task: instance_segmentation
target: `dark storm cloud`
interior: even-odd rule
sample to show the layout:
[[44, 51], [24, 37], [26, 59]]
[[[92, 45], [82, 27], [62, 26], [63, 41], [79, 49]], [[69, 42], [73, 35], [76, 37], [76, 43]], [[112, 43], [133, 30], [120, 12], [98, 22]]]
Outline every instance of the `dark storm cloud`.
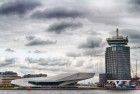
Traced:
[[36, 1], [26, 0], [16, 0], [12, 1], [12, 0], [11, 1], [3, 3], [0, 7], [0, 15], [8, 15], [12, 14], [13, 15], [18, 15], [16, 14], [21, 15], [28, 13], [27, 12], [32, 10], [38, 6], [39, 6], [42, 4]]
[[122, 31], [121, 31], [123, 35], [127, 36], [131, 39], [139, 39], [140, 41], [140, 31], [139, 30], [129, 29], [122, 29]]
[[74, 23], [70, 22], [72, 23], [68, 22], [61, 22], [59, 23], [55, 23], [49, 26], [50, 27], [46, 30], [49, 32], [56, 32], [54, 33], [59, 34], [66, 31], [67, 30], [71, 30], [76, 29], [83, 26], [82, 25], [81, 23]]
[[70, 64], [70, 61], [66, 59], [52, 58], [46, 58], [48, 59], [40, 58], [38, 59], [30, 58], [29, 57], [24, 60], [30, 63], [36, 63], [42, 66], [64, 66]]
[[88, 37], [85, 43], [80, 44], [79, 47], [81, 49], [93, 49], [101, 46], [102, 42], [102, 39], [98, 37], [92, 36], [94, 37]]
[[81, 49], [83, 49], [82, 54], [82, 56], [102, 56], [105, 48], [104, 49], [105, 45], [104, 43], [103, 43], [101, 38], [100, 37], [96, 37], [95, 35], [93, 36], [87, 37], [87, 39], [85, 43], [80, 44], [78, 48]]
[[5, 49], [6, 52], [15, 52], [13, 49], [9, 48]]
[[35, 50], [34, 53], [43, 53], [39, 50]]
[[133, 4], [133, 8], [135, 8], [135, 10], [139, 10], [140, 8], [140, 0], [129, 0], [130, 2], [129, 3]]
[[46, 66], [64, 66], [68, 64], [69, 64], [69, 60], [65, 59], [59, 59], [55, 58], [57, 59], [52, 59], [44, 60], [47, 62], [43, 62], [39, 63], [39, 65]]
[[8, 63], [0, 63], [0, 67], [3, 67], [8, 66], [12, 64], [11, 62], [6, 62]]
[[[131, 29], [122, 29], [121, 32], [124, 36], [128, 36], [130, 42], [128, 43], [134, 44], [138, 46], [137, 44], [140, 44], [140, 31], [139, 30]], [[135, 48], [135, 47], [134, 46], [134, 48]]]
[[[124, 16], [120, 14], [120, 15], [115, 15], [112, 12], [108, 12], [108, 13], [103, 13], [103, 11], [95, 11], [95, 13], [91, 13], [90, 15], [87, 15], [87, 17], [86, 17], [89, 21], [92, 21], [93, 23], [100, 23], [101, 24], [109, 25], [109, 26], [118, 26], [121, 25], [122, 23], [121, 23], [121, 17]], [[98, 14], [98, 13], [96, 14], [96, 12], [101, 12], [101, 14]], [[119, 14], [119, 13], [118, 13]]]
[[132, 2], [136, 4], [140, 5], [140, 1], [138, 0], [129, 0]]
[[134, 49], [139, 49], [140, 48], [139, 44], [140, 46], [140, 30], [130, 29], [122, 29], [122, 34], [126, 36], [128, 36], [129, 42], [130, 43], [132, 44], [131, 48]]
[[57, 42], [58, 41], [47, 40], [35, 39], [30, 41], [25, 45], [28, 46], [34, 46], [47, 45], [56, 44]]
[[80, 57], [82, 55], [79, 53], [75, 53], [69, 52], [71, 53], [67, 53], [66, 56], [71, 57]]
[[68, 29], [72, 29], [72, 30], [77, 28], [82, 27], [82, 24], [78, 23], [72, 23], [66, 22], [63, 22], [59, 23], [55, 23], [51, 25], [50, 26], [48, 29], [48, 31], [58, 33], [56, 34], [61, 34], [59, 33], [63, 32]]
[[127, 6], [128, 8], [128, 12], [132, 14], [135, 14], [135, 17], [139, 17], [140, 7], [140, 0], [128, 0]]
[[100, 57], [104, 56], [105, 49], [104, 51], [105, 48], [101, 48], [97, 50], [96, 48], [96, 50], [92, 49], [85, 50], [83, 53], [83, 56], [89, 56]]
[[26, 36], [26, 39], [29, 41], [35, 39], [35, 36]]
[[46, 19], [45, 18], [49, 19], [53, 19], [56, 18], [54, 19], [68, 18], [73, 18], [84, 17], [85, 14], [81, 11], [79, 10], [74, 9], [60, 8], [56, 8], [58, 7], [51, 9], [46, 9], [42, 11], [37, 11], [33, 14], [32, 15], [31, 17], [33, 18], [44, 19], [42, 18]]
[[0, 62], [0, 67], [3, 67], [8, 66], [15, 63], [16, 62], [16, 58], [12, 58], [8, 59], [4, 59], [6, 60]]
[[87, 8], [82, 7], [78, 8], [74, 6], [75, 7], [71, 7], [71, 9], [66, 8], [68, 7], [60, 8], [56, 7], [51, 9], [46, 9], [42, 11], [42, 10], [35, 11], [31, 16], [31, 18], [42, 19], [62, 19], [71, 18], [75, 19], [80, 18], [85, 18], [94, 23], [103, 23], [109, 25], [116, 25], [120, 24], [120, 21], [118, 16], [114, 15], [110, 12], [111, 13], [104, 13], [102, 9], [102, 11], [98, 10], [96, 10], [92, 11]]
[[11, 63], [15, 63], [16, 59], [17, 58], [9, 58], [11, 59], [6, 59], [5, 62], [6, 62], [9, 63], [7, 62]]

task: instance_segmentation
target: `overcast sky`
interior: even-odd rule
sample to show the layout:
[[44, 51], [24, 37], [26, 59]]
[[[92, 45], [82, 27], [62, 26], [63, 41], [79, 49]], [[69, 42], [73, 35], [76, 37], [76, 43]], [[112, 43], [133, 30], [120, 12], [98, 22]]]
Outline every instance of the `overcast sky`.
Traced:
[[107, 47], [106, 38], [110, 37], [115, 34], [115, 30], [118, 26], [121, 35], [128, 36], [129, 40], [129, 44], [131, 47], [131, 58], [132, 70], [137, 58], [140, 67], [140, 62], [138, 57], [140, 57], [140, 9], [140, 0], [0, 0], [0, 71], [13, 71], [17, 72], [21, 75], [31, 73], [46, 73], [50, 75], [66, 72], [87, 72], [104, 73], [104, 61], [105, 47]]

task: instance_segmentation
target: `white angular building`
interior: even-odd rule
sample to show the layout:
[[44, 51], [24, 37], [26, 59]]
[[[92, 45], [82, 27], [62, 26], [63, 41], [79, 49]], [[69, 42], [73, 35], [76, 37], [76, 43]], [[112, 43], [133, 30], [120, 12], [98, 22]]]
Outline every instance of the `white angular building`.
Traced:
[[85, 80], [91, 78], [96, 74], [94, 73], [66, 73], [62, 74], [50, 77], [43, 77], [29, 78], [25, 78], [13, 80], [11, 83], [14, 85], [18, 86], [19, 87], [30, 87], [35, 88], [39, 88], [43, 87], [41, 88], [50, 87], [74, 87], [76, 86], [78, 81]]

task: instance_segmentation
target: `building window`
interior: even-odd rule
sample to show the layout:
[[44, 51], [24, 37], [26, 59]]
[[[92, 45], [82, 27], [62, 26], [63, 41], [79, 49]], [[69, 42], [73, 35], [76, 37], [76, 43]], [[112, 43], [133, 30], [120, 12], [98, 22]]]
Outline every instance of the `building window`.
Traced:
[[116, 47], [114, 47], [116, 46], [112, 47], [112, 51], [116, 51]]
[[121, 51], [123, 50], [123, 49], [121, 46], [116, 48], [119, 48], [116, 50]]

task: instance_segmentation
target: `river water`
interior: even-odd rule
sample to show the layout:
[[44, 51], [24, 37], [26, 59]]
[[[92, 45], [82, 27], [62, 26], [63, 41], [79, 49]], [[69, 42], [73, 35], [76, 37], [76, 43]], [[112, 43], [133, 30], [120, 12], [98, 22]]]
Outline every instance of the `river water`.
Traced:
[[25, 90], [0, 90], [0, 94], [140, 94], [140, 90], [33, 90], [29, 91]]

